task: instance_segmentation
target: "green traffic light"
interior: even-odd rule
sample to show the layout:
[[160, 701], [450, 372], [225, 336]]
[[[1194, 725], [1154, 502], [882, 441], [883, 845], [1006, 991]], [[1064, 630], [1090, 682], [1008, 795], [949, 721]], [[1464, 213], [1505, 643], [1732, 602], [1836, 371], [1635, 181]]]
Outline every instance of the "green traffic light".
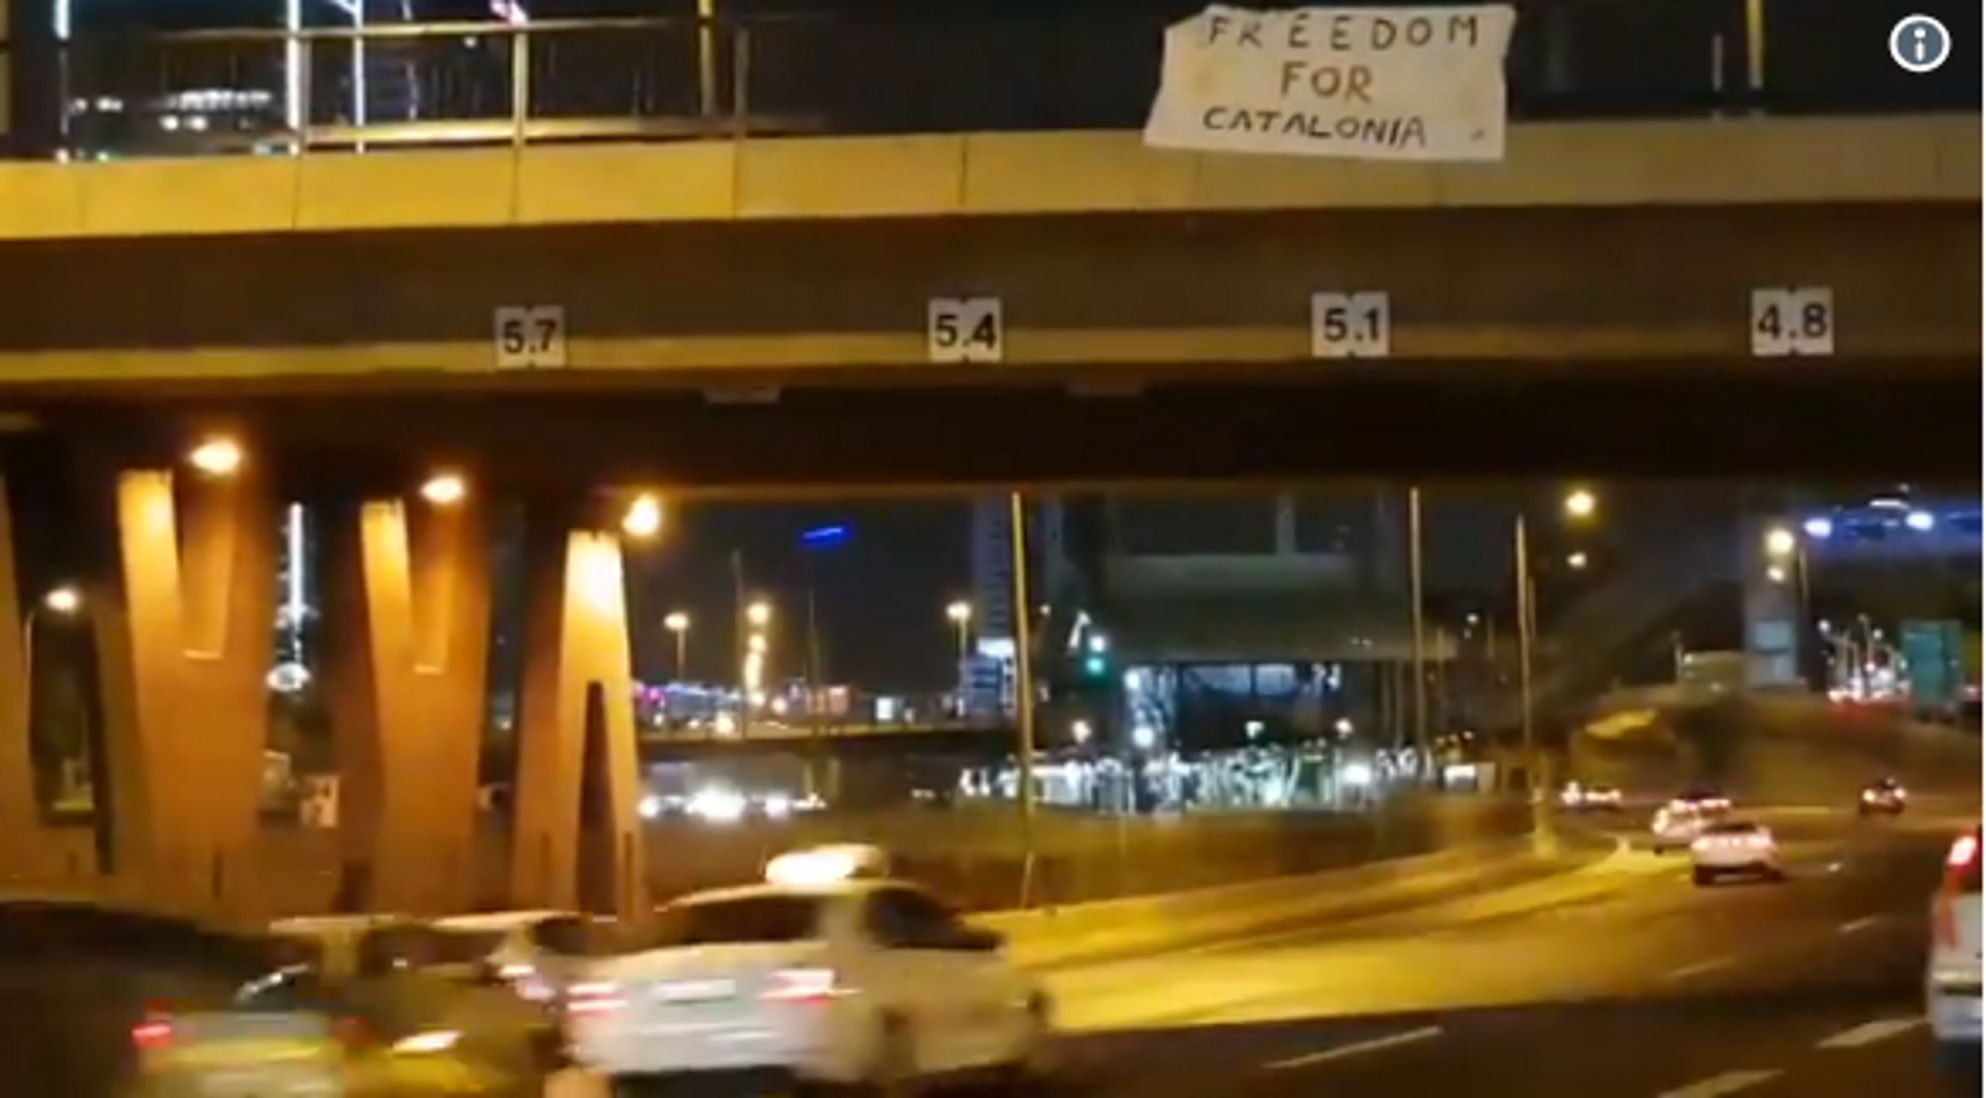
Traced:
[[1105, 674], [1107, 667], [1106, 662], [1102, 656], [1091, 655], [1084, 660], [1084, 671], [1086, 675], [1093, 677], [1100, 677]]

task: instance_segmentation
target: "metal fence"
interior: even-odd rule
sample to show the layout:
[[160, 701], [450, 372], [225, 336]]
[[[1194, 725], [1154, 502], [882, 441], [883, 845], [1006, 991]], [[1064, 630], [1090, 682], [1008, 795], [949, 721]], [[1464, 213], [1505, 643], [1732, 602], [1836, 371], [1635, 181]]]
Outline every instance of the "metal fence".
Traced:
[[[18, 155], [131, 156], [602, 140], [675, 140], [807, 133], [838, 134], [1138, 128], [1155, 90], [1166, 16], [1135, 11], [1029, 11], [1006, 17], [799, 16], [401, 25], [304, 31], [230, 30], [161, 34], [80, 31], [71, 41], [39, 51], [16, 44], [12, 142]], [[1912, 76], [1888, 60], [1887, 30], [1908, 9], [1923, 8], [1944, 19], [1958, 44], [1980, 40], [1980, 4], [1951, 0], [1862, 0], [1854, 4], [1795, 3], [1790, 0], [1524, 0], [1509, 63], [1511, 113], [1517, 119], [1702, 117], [1742, 113], [1847, 114], [1980, 109], [1980, 59], [1961, 55], [1936, 73]]]

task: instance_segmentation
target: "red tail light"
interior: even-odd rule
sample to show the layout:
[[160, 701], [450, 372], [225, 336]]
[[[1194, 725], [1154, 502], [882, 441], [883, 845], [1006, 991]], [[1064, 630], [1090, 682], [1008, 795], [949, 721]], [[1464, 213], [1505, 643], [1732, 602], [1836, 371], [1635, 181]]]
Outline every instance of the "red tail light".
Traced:
[[838, 996], [845, 991], [838, 983], [836, 974], [832, 969], [816, 968], [779, 970], [773, 974], [761, 997], [769, 1001], [806, 1003], [824, 1001]]
[[1956, 947], [1961, 943], [1954, 902], [1955, 898], [1968, 890], [1968, 881], [1976, 880], [1979, 870], [1981, 850], [1979, 833], [1958, 836], [1947, 853], [1945, 873], [1934, 911], [1934, 931], [1939, 944], [1946, 947]]
[[591, 982], [573, 984], [566, 993], [565, 1006], [567, 1014], [575, 1016], [589, 1016], [610, 1013], [620, 1008], [624, 1003], [620, 989], [616, 984]]
[[132, 1028], [131, 1037], [134, 1047], [141, 1051], [152, 1051], [162, 1049], [170, 1045], [172, 1038], [172, 1026], [169, 1018], [161, 1012], [147, 1011], [142, 1021]]

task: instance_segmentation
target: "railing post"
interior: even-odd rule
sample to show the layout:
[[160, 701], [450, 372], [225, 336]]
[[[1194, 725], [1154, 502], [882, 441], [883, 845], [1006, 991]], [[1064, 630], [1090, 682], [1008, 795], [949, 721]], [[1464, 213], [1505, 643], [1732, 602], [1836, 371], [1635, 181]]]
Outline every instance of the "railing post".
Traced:
[[531, 107], [531, 77], [532, 55], [530, 37], [531, 31], [528, 26], [512, 26], [511, 71], [511, 100], [512, 144], [520, 147], [527, 143], [529, 131], [528, 125]]
[[293, 61], [297, 66], [291, 89], [295, 97], [295, 121], [293, 137], [295, 153], [300, 155], [308, 151], [312, 143], [313, 117], [314, 109], [312, 99], [314, 52], [311, 41], [292, 31], [292, 40], [295, 46]]

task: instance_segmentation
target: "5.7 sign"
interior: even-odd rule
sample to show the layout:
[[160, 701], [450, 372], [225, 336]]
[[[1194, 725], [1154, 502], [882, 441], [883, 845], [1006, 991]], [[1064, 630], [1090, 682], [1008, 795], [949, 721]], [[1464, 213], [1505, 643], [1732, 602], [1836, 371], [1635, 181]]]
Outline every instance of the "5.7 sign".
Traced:
[[558, 369], [568, 366], [568, 345], [565, 307], [558, 305], [535, 305], [531, 306], [500, 306], [493, 311], [494, 363], [498, 370], [533, 369]]

